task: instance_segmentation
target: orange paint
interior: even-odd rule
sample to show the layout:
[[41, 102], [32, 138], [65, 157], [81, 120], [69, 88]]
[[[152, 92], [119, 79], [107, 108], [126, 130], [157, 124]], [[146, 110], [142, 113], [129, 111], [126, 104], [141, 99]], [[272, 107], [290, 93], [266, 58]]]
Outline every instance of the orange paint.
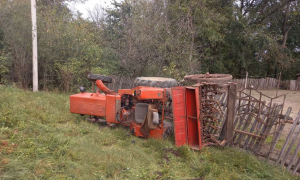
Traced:
[[[122, 89], [118, 91], [118, 94], [114, 93], [109, 89], [99, 80], [95, 81], [99, 89], [100, 89], [107, 94], [100, 94], [97, 90], [97, 93], [81, 93], [70, 96], [70, 109], [71, 113], [94, 116], [105, 117], [108, 123], [120, 123], [124, 125], [130, 125], [130, 129], [135, 128], [135, 136], [145, 137], [140, 130], [141, 125], [132, 120], [129, 122], [120, 122], [123, 115], [121, 110], [121, 103], [121, 99], [122, 95], [131, 95], [128, 97], [131, 97], [133, 102], [140, 101], [146, 101], [150, 102], [157, 101], [162, 102], [163, 107], [162, 109], [161, 122], [160, 126], [153, 130], [150, 130], [149, 138], [163, 138], [163, 135], [168, 127], [160, 128], [163, 124], [164, 118], [164, 106], [167, 99], [167, 93], [165, 88], [147, 87], [141, 86], [131, 89]], [[133, 105], [132, 110], [136, 109]], [[119, 109], [121, 112], [117, 113]], [[116, 116], [120, 116], [117, 118]]]
[[121, 97], [120, 95], [112, 94], [114, 95], [108, 94], [106, 96], [106, 121], [108, 122], [115, 123], [119, 123], [116, 118], [117, 111], [121, 108]]
[[166, 89], [162, 88], [150, 87], [138, 86], [138, 87], [131, 89], [136, 92], [135, 95], [139, 100], [150, 100], [148, 99], [159, 100], [164, 99], [166, 94]]
[[[137, 136], [141, 137], [145, 137], [141, 131], [141, 128], [142, 124], [140, 124], [134, 121], [131, 121], [130, 123], [130, 127], [131, 133], [132, 131], [134, 135]], [[158, 127], [156, 129], [150, 130], [150, 133], [148, 138], [162, 139], [163, 137], [164, 132], [167, 130], [167, 127], [166, 127], [162, 129]]]
[[97, 80], [96, 83], [97, 87], [101, 90], [106, 94], [112, 94], [113, 92], [113, 90], [111, 90], [105, 86], [103, 82], [101, 80]]
[[119, 89], [118, 92], [118, 94], [122, 94], [120, 95], [124, 94], [133, 95], [133, 90], [131, 89]]
[[80, 94], [75, 94], [70, 96], [70, 112], [73, 113], [79, 114], [96, 116], [105, 117], [106, 115], [106, 97], [104, 94], [92, 93], [78, 93]]

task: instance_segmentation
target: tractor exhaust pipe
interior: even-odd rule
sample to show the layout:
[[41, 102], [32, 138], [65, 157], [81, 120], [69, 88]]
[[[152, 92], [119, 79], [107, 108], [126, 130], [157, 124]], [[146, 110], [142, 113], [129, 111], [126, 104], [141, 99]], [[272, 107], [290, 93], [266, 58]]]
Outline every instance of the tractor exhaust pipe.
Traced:
[[96, 83], [97, 87], [106, 94], [112, 94], [113, 92], [113, 90], [111, 90], [105, 86], [103, 82], [101, 80], [97, 80]]

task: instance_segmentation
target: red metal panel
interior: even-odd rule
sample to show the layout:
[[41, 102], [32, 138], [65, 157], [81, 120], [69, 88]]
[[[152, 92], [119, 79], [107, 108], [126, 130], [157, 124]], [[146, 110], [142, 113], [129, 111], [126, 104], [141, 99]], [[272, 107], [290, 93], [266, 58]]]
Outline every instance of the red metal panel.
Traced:
[[197, 115], [197, 111], [195, 87], [187, 87], [186, 90], [186, 102], [187, 120], [187, 124], [188, 138], [188, 142], [189, 146], [193, 149], [200, 149], [199, 138], [198, 120]]
[[176, 146], [181, 146], [187, 144], [187, 133], [186, 114], [186, 106], [185, 91], [186, 91], [185, 87], [174, 87], [171, 89], [172, 93], [172, 98], [173, 112], [174, 124], [175, 138], [175, 142]]
[[198, 136], [199, 150], [201, 150], [203, 146], [202, 141], [203, 136], [202, 138], [203, 131], [202, 126], [203, 123], [200, 118], [201, 112], [202, 104], [201, 99], [200, 99], [202, 95], [199, 93], [201, 93], [200, 89], [201, 85], [200, 87], [196, 87], [195, 92], [196, 105], [197, 113], [197, 122], [198, 132]]

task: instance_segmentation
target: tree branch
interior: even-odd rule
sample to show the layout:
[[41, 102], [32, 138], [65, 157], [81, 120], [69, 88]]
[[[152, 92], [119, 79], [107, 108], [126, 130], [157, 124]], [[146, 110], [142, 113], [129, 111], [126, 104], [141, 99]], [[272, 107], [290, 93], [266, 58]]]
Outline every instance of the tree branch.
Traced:
[[281, 9], [285, 6], [291, 2], [296, 1], [294, 0], [289, 0], [285, 2], [281, 5], [280, 5], [268, 14], [261, 18], [260, 20], [253, 23], [251, 24], [256, 24], [256, 25], [260, 24], [266, 19], [275, 13], [279, 10]]

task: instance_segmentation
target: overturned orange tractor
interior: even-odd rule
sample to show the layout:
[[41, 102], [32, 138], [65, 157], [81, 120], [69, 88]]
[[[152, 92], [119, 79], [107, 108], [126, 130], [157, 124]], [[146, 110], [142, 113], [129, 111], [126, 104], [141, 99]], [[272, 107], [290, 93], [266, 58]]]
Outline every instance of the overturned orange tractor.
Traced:
[[147, 86], [161, 86], [159, 87], [154, 87], [138, 86], [132, 89], [120, 89], [117, 93], [107, 88], [104, 84], [112, 82], [112, 79], [106, 76], [93, 74], [89, 74], [88, 78], [93, 81], [93, 87], [95, 83], [97, 86], [96, 92], [88, 93], [81, 87], [81, 93], [70, 96], [70, 112], [85, 115], [90, 115], [89, 120], [95, 122], [107, 122], [108, 125], [113, 126], [117, 124], [121, 124], [130, 127], [131, 132], [136, 136], [145, 137], [161, 138], [172, 131], [173, 128], [171, 123], [166, 121], [166, 118], [172, 119], [170, 117], [166, 117], [165, 113], [170, 109], [170, 88], [159, 88], [162, 87], [168, 87], [177, 86], [177, 80], [166, 78], [143, 78], [136, 79], [135, 84], [143, 84], [148, 83]]
[[[130, 127], [130, 130], [135, 136], [155, 138], [163, 138], [175, 131], [175, 142], [177, 147], [186, 144], [195, 149], [200, 149], [206, 145], [217, 144], [223, 144], [212, 135], [207, 133], [205, 129], [213, 127], [215, 119], [213, 115], [209, 116], [205, 115], [204, 106], [205, 98], [210, 97], [217, 92], [211, 92], [208, 88], [209, 94], [203, 94], [203, 89], [207, 88], [211, 86], [214, 90], [225, 87], [214, 84], [204, 84], [188, 87], [183, 86], [179, 88], [176, 80], [168, 78], [141, 77], [136, 79], [134, 83], [134, 88], [130, 89], [119, 89], [117, 93], [107, 88], [103, 83], [111, 83], [112, 79], [106, 76], [94, 74], [89, 74], [87, 78], [93, 82], [92, 93], [85, 92], [83, 87], [80, 88], [81, 93], [70, 96], [70, 111], [77, 114], [90, 116], [87, 120], [94, 122], [106, 122], [110, 127], [119, 124]], [[211, 109], [217, 109], [213, 100], [208, 100]], [[94, 92], [94, 87], [95, 83], [97, 87], [96, 92]]]

